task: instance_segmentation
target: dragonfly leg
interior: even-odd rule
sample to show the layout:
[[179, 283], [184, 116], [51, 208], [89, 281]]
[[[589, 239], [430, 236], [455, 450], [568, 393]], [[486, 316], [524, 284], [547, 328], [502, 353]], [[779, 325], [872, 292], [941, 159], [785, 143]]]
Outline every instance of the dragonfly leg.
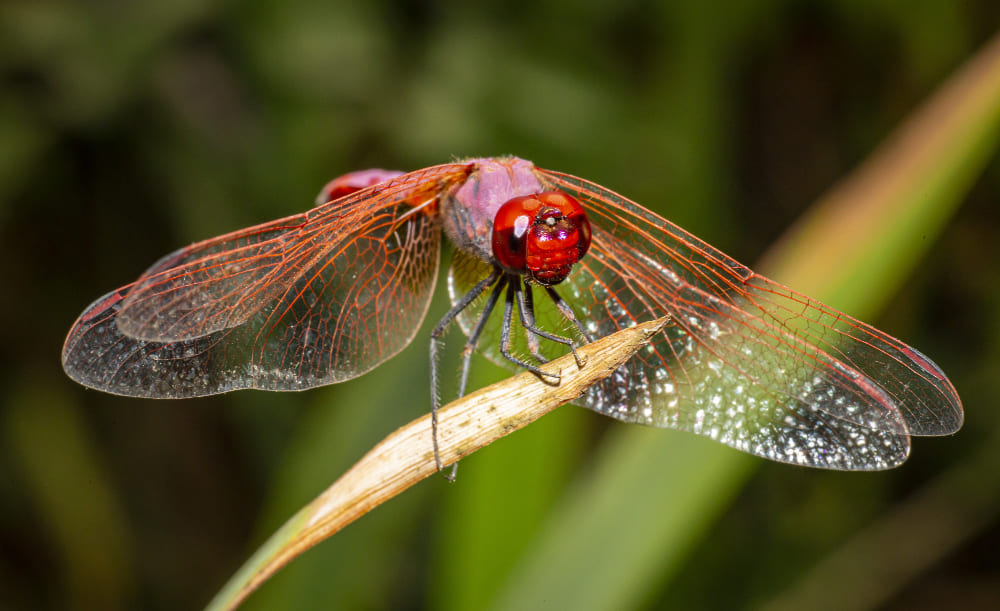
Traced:
[[[541, 337], [565, 345], [569, 347], [579, 367], [583, 367], [586, 361], [577, 353], [575, 343], [572, 339], [549, 333], [535, 326], [532, 291], [529, 282], [525, 279], [524, 290], [520, 290], [520, 285], [511, 285], [516, 294], [523, 327], [528, 331], [529, 343], [529, 350], [531, 350], [531, 340], [534, 336]], [[547, 361], [537, 353], [538, 349], [537, 339], [535, 338], [533, 355], [542, 362]]]
[[549, 362], [541, 353], [538, 338], [539, 336], [531, 331], [535, 326], [533, 295], [530, 283], [525, 279], [523, 292], [518, 292], [517, 297], [522, 326], [525, 330], [525, 337], [529, 352], [535, 359], [542, 363]]
[[587, 341], [589, 343], [595, 341], [595, 338], [586, 330], [581, 321], [577, 318], [570, 305], [556, 292], [554, 288], [546, 285], [545, 289], [550, 298], [565, 318], [573, 323]]
[[526, 362], [514, 356], [510, 351], [513, 304], [515, 293], [519, 293], [519, 277], [515, 275], [508, 275], [507, 280], [501, 337], [500, 351], [503, 357], [518, 366], [528, 370], [542, 378], [552, 378], [555, 384], [561, 379], [561, 375], [546, 372], [534, 365]]
[[[466, 308], [500, 278], [501, 270], [495, 267], [490, 275], [475, 286], [441, 318], [431, 333], [430, 350], [430, 371], [432, 402], [431, 418], [433, 447], [436, 466], [439, 471], [443, 468], [440, 458], [438, 443], [438, 419], [437, 412], [440, 405], [440, 395], [438, 389], [437, 357], [442, 335], [450, 323]], [[457, 463], [454, 463], [450, 474], [445, 477], [454, 482]], [[462, 389], [464, 393], [464, 383], [467, 373], [463, 372]], [[497, 297], [491, 297], [491, 301], [495, 304]], [[477, 327], [481, 327], [482, 323], [477, 323]]]
[[488, 299], [463, 349], [462, 358], [463, 360], [459, 388], [459, 397], [464, 396], [471, 362], [472, 355], [487, 321], [495, 306], [504, 287], [504, 282], [498, 282], [495, 286]]

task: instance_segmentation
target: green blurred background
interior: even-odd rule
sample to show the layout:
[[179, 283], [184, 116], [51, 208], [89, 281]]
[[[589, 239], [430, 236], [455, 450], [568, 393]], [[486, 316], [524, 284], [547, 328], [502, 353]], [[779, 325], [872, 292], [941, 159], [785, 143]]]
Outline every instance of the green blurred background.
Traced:
[[[125, 399], [85, 390], [62, 375], [60, 345], [73, 320], [92, 299], [135, 278], [159, 256], [196, 240], [306, 209], [323, 182], [340, 173], [372, 166], [411, 170], [467, 156], [510, 154], [599, 182], [670, 218], [740, 260], [751, 264], [827, 189], [848, 173], [998, 29], [997, 2], [731, 1], [716, 3], [512, 1], [479, 8], [461, 2], [379, 1], [351, 3], [254, 1], [86, 2], [7, 2], [0, 9], [0, 607], [7, 609], [174, 609], [202, 607], [259, 543], [382, 437], [428, 410], [426, 328], [403, 354], [356, 381], [303, 393], [250, 392], [174, 403]], [[656, 430], [646, 443], [669, 447], [677, 459], [658, 466], [665, 478], [606, 478], [609, 439], [624, 426], [571, 406], [463, 461], [455, 486], [433, 477], [297, 560], [247, 601], [251, 609], [457, 609], [565, 605], [553, 583], [572, 583], [577, 569], [538, 550], [571, 548], [585, 538], [615, 537], [635, 512], [662, 512], [670, 537], [636, 541], [636, 552], [570, 559], [612, 580], [578, 574], [588, 598], [575, 608], [813, 608], [823, 605], [899, 608], [1000, 607], [1000, 422], [995, 409], [1000, 382], [1000, 165], [992, 160], [941, 235], [924, 236], [928, 253], [907, 275], [885, 280], [895, 290], [881, 313], [854, 311], [929, 354], [948, 373], [967, 406], [967, 426], [954, 438], [916, 441], [912, 460], [896, 471], [874, 474], [827, 473], [767, 463], [690, 436]], [[617, 502], [614, 518], [565, 529], [565, 515], [597, 496]], [[504, 375], [481, 359], [475, 362], [477, 386]], [[670, 503], [703, 486], [681, 522]], [[439, 294], [428, 317], [435, 320], [447, 306]], [[600, 496], [580, 492], [597, 481]]]

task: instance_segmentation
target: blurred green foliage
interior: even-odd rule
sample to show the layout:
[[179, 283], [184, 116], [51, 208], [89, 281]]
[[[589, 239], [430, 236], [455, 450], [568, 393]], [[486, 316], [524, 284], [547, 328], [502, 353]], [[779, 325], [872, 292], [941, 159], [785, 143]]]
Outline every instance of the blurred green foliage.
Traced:
[[[182, 402], [132, 401], [85, 390], [63, 377], [58, 359], [62, 336], [90, 300], [133, 279], [161, 255], [192, 241], [305, 209], [326, 179], [350, 170], [374, 166], [410, 170], [466, 156], [512, 154], [601, 183], [664, 215], [742, 261], [752, 262], [817, 197], [868, 155], [939, 83], [996, 32], [1000, 11], [994, 2], [754, 2], [694, 3], [537, 1], [484, 4], [441, 2], [76, 2], [54, 0], [0, 5], [0, 311], [0, 605], [4, 608], [197, 608], [205, 603], [257, 544], [391, 430], [428, 410], [426, 343], [419, 339], [400, 356], [359, 380], [305, 393], [242, 393]], [[997, 428], [993, 407], [1000, 385], [1000, 167], [989, 165], [947, 231], [933, 246], [876, 322], [933, 357], [952, 378], [967, 407], [968, 426], [955, 438], [918, 442], [906, 467], [883, 474], [823, 473], [756, 461], [697, 438], [661, 431], [639, 431], [643, 444], [691, 449], [684, 457], [718, 456], [719, 487], [670, 489], [658, 482], [603, 478], [593, 455], [619, 425], [573, 407], [564, 409], [463, 462], [456, 486], [433, 479], [387, 504], [299, 559], [248, 601], [247, 609], [478, 608], [520, 600], [545, 607], [545, 584], [563, 568], [538, 563], [533, 550], [576, 544], [555, 539], [574, 499], [601, 499], [580, 489], [599, 481], [601, 495], [630, 499], [637, 512], [700, 516], [683, 545], [665, 550], [635, 540], [628, 558], [602, 554], [576, 562], [607, 567], [607, 575], [642, 562], [643, 578], [580, 583], [592, 603], [664, 608], [798, 606], [828, 602], [809, 585], [818, 582], [848, 601], [872, 605], [870, 582], [912, 549], [931, 552], [919, 573], [893, 582], [883, 606], [1000, 606]], [[586, 525], [596, 542], [617, 536], [614, 521]], [[477, 386], [505, 374], [477, 359]], [[949, 503], [915, 505], [930, 490], [942, 490]], [[680, 459], [661, 468], [680, 476], [696, 467]], [[437, 295], [429, 319], [445, 311], [444, 295]], [[967, 529], [947, 538], [956, 519]]]

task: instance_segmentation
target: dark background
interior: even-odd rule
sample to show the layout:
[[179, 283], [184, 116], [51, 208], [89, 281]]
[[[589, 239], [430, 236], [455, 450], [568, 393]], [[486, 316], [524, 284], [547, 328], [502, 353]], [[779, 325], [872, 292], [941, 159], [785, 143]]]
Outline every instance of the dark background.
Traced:
[[[62, 375], [60, 345], [75, 317], [96, 297], [133, 279], [160, 256], [190, 242], [306, 209], [323, 182], [341, 173], [372, 166], [411, 170], [468, 156], [512, 154], [601, 183], [670, 218], [740, 260], [752, 263], [821, 194], [849, 172], [998, 29], [1000, 8], [995, 2], [750, 2], [694, 3], [537, 1], [497, 3], [480, 8], [457, 2], [288, 3], [275, 1], [81, 2], [6, 2], [0, 9], [0, 547], [0, 608], [197, 608], [203, 606], [261, 541], [386, 434], [428, 410], [426, 327], [405, 353], [357, 381], [304, 393], [247, 393], [179, 402], [128, 400], [83, 389]], [[865, 607], [880, 587], [886, 608], [1000, 607], [1000, 545], [996, 398], [1000, 384], [1000, 166], [993, 160], [888, 307], [871, 322], [919, 347], [947, 371], [967, 406], [967, 426], [954, 438], [918, 441], [906, 466], [884, 474], [823, 473], [747, 459], [753, 473], [720, 492], [683, 547], [650, 554], [653, 578], [628, 585], [628, 604], [645, 608], [807, 606], [825, 602], [823, 589]], [[433, 477], [299, 559], [250, 601], [253, 608], [480, 608], [494, 603], [526, 551], [560, 519], [558, 498], [596, 467], [590, 458], [607, 430], [623, 426], [571, 406], [463, 462], [456, 486]], [[887, 589], [882, 576], [907, 557], [910, 543], [927, 556]], [[662, 431], [662, 443], [712, 444]], [[477, 384], [501, 374], [479, 359]], [[436, 319], [446, 307], [439, 294], [428, 318]]]

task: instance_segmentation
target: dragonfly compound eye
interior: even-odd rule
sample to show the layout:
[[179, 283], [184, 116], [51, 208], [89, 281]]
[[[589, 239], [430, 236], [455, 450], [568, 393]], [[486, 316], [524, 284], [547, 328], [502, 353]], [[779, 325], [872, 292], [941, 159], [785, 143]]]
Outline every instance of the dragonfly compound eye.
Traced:
[[528, 275], [540, 284], [551, 286], [557, 284], [566, 278], [575, 263], [580, 260], [589, 248], [591, 239], [591, 228], [583, 208], [576, 199], [560, 191], [551, 191], [509, 199], [498, 211], [494, 220], [492, 239], [493, 253], [498, 263], [508, 271]]

